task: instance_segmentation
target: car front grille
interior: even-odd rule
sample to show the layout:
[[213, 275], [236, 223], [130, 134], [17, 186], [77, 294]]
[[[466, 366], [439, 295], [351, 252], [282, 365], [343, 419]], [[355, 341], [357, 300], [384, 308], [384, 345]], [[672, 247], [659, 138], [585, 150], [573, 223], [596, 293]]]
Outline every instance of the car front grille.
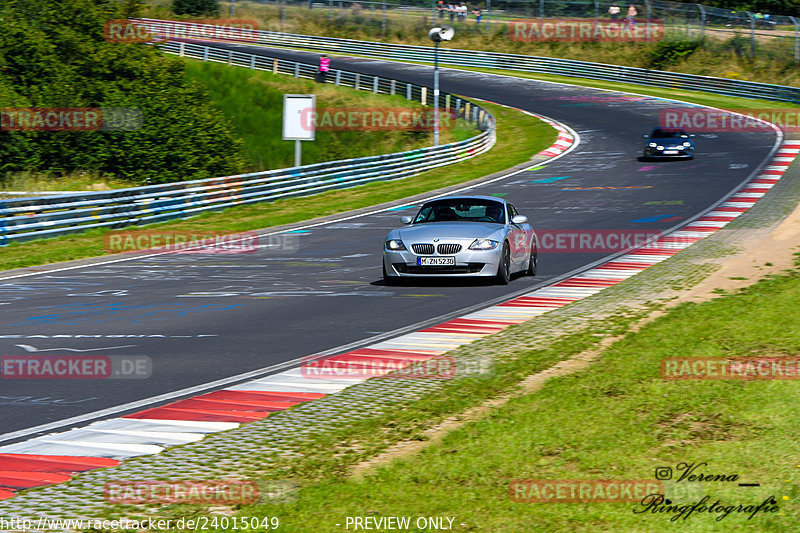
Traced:
[[459, 244], [439, 244], [437, 248], [438, 253], [443, 255], [454, 254], [459, 252], [463, 247]]
[[434, 244], [413, 244], [411, 247], [414, 253], [421, 255], [430, 255], [434, 253]]

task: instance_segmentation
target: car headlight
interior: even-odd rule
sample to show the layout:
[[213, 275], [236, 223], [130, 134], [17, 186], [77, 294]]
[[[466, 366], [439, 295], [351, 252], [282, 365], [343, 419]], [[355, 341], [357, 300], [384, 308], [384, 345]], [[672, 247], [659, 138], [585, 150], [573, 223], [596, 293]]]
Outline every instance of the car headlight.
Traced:
[[652, 147], [656, 147], [657, 145], [656, 143], [652, 142], [647, 146]]
[[688, 147], [692, 146], [691, 145], [691, 142], [687, 142], [689, 141], [683, 143], [683, 146]]
[[494, 240], [486, 239], [476, 239], [469, 247], [470, 250], [490, 250], [496, 248], [500, 242]]
[[404, 243], [399, 239], [390, 239], [385, 242], [385, 246], [387, 250], [394, 251], [399, 251], [406, 250]]
[[664, 146], [660, 145], [659, 144], [656, 148], [658, 149], [656, 150], [664, 150]]

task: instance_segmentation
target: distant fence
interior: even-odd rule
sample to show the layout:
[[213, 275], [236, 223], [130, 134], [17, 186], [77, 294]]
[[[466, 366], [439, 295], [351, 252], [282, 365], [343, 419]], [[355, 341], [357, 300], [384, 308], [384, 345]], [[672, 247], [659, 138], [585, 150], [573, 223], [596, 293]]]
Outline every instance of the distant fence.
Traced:
[[[621, 8], [620, 19], [625, 18], [629, 4], [636, 6], [638, 19], [657, 19], [663, 23], [667, 37], [695, 39], [726, 39], [739, 34], [745, 41], [733, 44], [737, 52], [752, 55], [761, 55], [800, 62], [800, 17], [776, 14], [731, 10], [697, 4], [658, 0], [626, 1], [616, 2], [609, 0], [522, 0], [503, 1], [481, 0], [465, 1], [469, 8], [465, 17], [451, 16], [448, 11], [437, 12], [437, 2], [403, 3], [365, 0], [252, 0], [256, 3], [276, 6], [280, 11], [280, 19], [285, 19], [287, 5], [309, 9], [327, 11], [329, 20], [343, 13], [381, 19], [381, 33], [386, 34], [387, 18], [415, 16], [470, 27], [476, 27], [476, 18], [472, 11], [476, 7], [481, 10], [482, 19], [481, 26], [485, 32], [506, 31], [505, 25], [513, 19], [562, 19], [567, 18], [610, 19], [609, 9], [614, 3]], [[446, 0], [443, 5], [460, 3], [453, 0]], [[232, 15], [235, 11], [235, 0], [230, 5]]]
[[[439, 62], [445, 64], [560, 75], [674, 89], [700, 90], [731, 96], [789, 102], [800, 102], [800, 88], [721, 78], [555, 58], [439, 47]], [[433, 47], [405, 45], [319, 36], [291, 34], [272, 31], [255, 31], [248, 34], [243, 41], [263, 45], [341, 54], [350, 54], [367, 57], [432, 63], [434, 54]], [[177, 22], [146, 19], [138, 20], [154, 33], [162, 32], [168, 34], [168, 26]]]
[[[480, 106], [456, 96], [444, 93], [440, 97], [440, 104], [478, 127], [480, 134], [463, 141], [397, 153], [321, 163], [290, 168], [208, 179], [130, 188], [0, 201], [0, 245], [74, 233], [96, 228], [112, 228], [161, 222], [240, 205], [319, 193], [373, 182], [402, 178], [471, 158], [490, 149], [496, 141], [495, 121], [492, 115]], [[165, 51], [178, 55], [312, 79], [316, 73], [316, 67], [312, 65], [187, 43], [170, 42], [159, 46]], [[333, 83], [379, 94], [398, 94], [425, 104], [431, 104], [431, 95], [426, 87], [385, 78], [332, 69]]]

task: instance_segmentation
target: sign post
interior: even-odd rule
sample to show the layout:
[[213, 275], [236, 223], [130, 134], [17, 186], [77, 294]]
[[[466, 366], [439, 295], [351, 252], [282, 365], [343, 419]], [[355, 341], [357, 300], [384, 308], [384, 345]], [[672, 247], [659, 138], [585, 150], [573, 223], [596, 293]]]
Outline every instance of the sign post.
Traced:
[[315, 138], [315, 128], [314, 119], [316, 111], [316, 95], [284, 94], [283, 105], [283, 125], [282, 136], [283, 140], [295, 140], [295, 157], [294, 166], [301, 166], [301, 141], [308, 140], [313, 141]]

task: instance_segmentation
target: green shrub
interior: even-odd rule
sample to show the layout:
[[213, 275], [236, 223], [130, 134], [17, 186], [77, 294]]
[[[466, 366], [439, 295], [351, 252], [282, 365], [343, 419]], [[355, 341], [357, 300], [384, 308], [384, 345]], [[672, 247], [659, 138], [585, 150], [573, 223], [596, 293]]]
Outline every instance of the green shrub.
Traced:
[[703, 40], [670, 40], [661, 40], [654, 45], [652, 49], [648, 51], [646, 59], [647, 64], [647, 68], [656, 69], [663, 69], [668, 66], [676, 64], [689, 56], [703, 44]]
[[208, 15], [214, 16], [218, 15], [220, 7], [218, 0], [172, 0], [172, 9], [175, 14], [180, 15], [195, 15], [199, 16]]

